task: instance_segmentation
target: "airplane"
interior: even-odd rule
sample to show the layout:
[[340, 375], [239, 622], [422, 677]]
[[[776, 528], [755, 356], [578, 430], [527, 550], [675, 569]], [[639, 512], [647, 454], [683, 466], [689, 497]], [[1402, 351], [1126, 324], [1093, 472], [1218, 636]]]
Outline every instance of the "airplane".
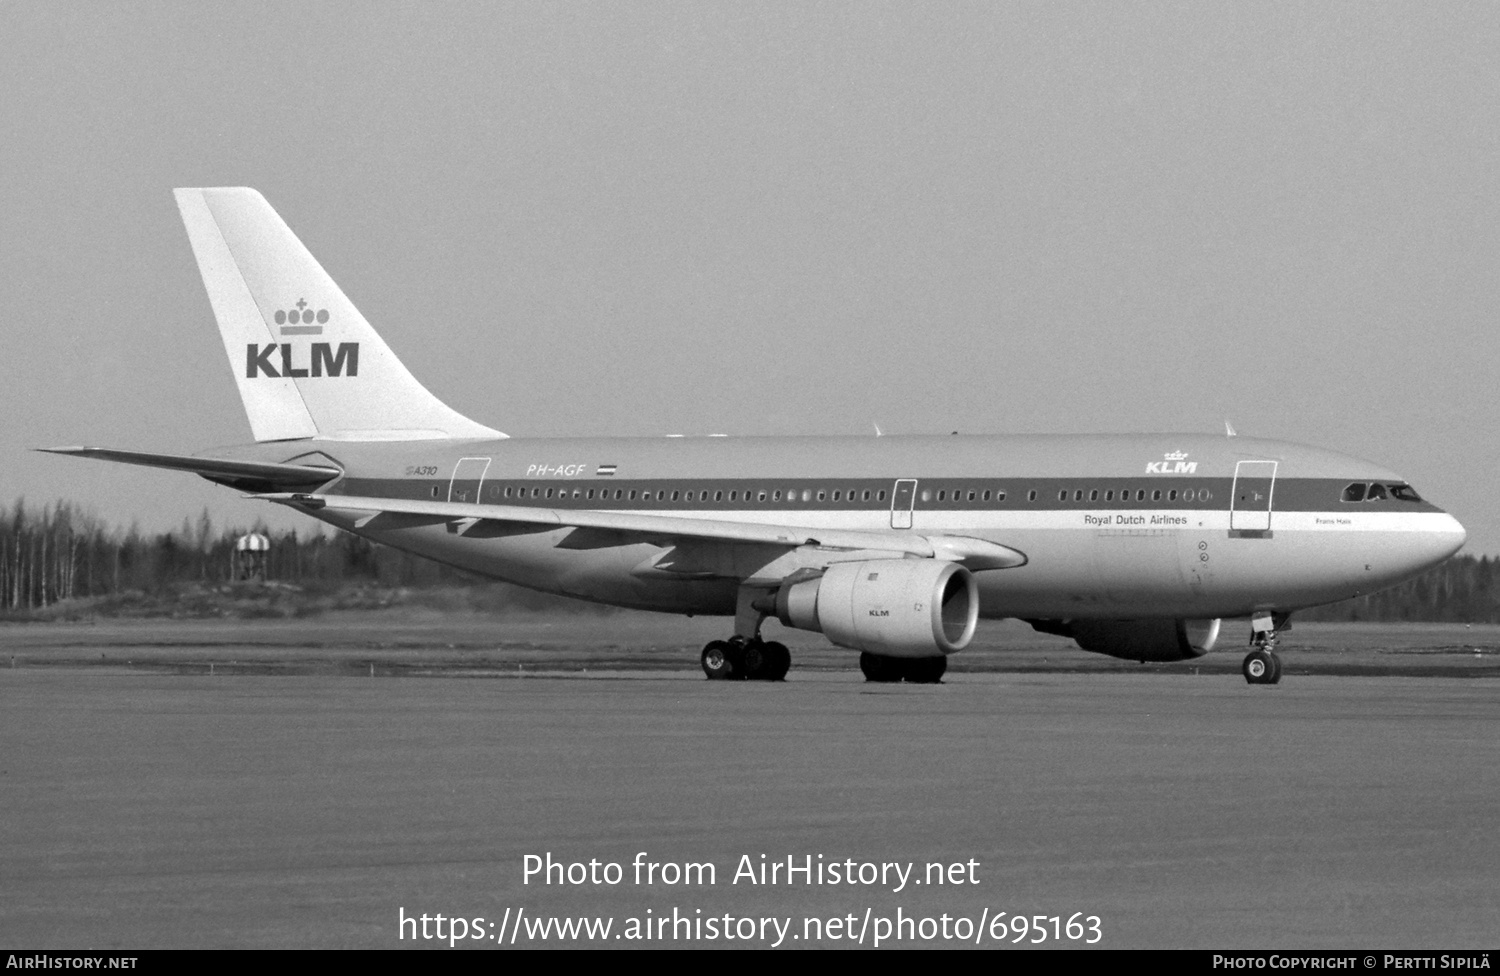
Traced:
[[1251, 638], [1241, 671], [1250, 684], [1276, 684], [1283, 670], [1275, 646], [1293, 611], [1389, 587], [1447, 559], [1466, 541], [1463, 526], [1390, 470], [1340, 453], [1283, 441], [1203, 434], [799, 437], [512, 438], [450, 409], [416, 380], [260, 193], [250, 188], [186, 188], [174, 193], [251, 426], [254, 443], [187, 456], [84, 447], [43, 450], [187, 472], [378, 542], [499, 580], [603, 604], [673, 613], [733, 617], [732, 633], [703, 647], [699, 663], [709, 679], [784, 680], [792, 661], [787, 646], [760, 633], [770, 617], [857, 652], [867, 681], [933, 683], [973, 637], [979, 617], [1024, 619], [1040, 632], [1070, 637], [1084, 650], [1142, 662], [1184, 661], [1214, 650], [1225, 619], [1249, 618]]

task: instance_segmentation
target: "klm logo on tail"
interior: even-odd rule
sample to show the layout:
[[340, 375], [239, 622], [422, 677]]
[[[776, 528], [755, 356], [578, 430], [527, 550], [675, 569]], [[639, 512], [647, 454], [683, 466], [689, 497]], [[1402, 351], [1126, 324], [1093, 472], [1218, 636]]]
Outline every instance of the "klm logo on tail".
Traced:
[[299, 299], [291, 310], [276, 310], [274, 317], [276, 324], [281, 327], [280, 331], [282, 335], [322, 334], [321, 326], [329, 321], [329, 312], [325, 309], [315, 310], [303, 299]]
[[310, 349], [308, 365], [296, 366], [296, 347], [291, 343], [247, 344], [246, 377], [253, 379], [262, 375], [274, 378], [324, 377], [358, 376], [359, 342], [338, 343], [336, 349], [332, 343], [313, 342]]
[[[313, 342], [308, 352], [307, 366], [296, 366], [296, 346], [289, 343], [247, 344], [246, 377], [253, 379], [263, 375], [274, 378], [358, 376], [359, 343], [355, 342], [339, 343], [336, 348], [329, 342]], [[311, 308], [305, 299], [299, 298], [293, 308], [276, 310], [274, 319], [282, 336], [320, 335], [330, 318], [328, 310]]]

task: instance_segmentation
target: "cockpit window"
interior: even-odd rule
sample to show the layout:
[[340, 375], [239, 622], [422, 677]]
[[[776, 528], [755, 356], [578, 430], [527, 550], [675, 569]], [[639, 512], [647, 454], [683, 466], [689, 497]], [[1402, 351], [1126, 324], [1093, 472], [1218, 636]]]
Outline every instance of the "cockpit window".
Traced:
[[1347, 486], [1343, 491], [1341, 501], [1348, 503], [1360, 502], [1364, 500], [1366, 489], [1365, 483], [1354, 483]]
[[1391, 496], [1397, 500], [1407, 502], [1419, 502], [1422, 500], [1416, 491], [1408, 485], [1402, 484], [1389, 486]]
[[1384, 500], [1388, 497], [1384, 486], [1378, 483], [1374, 483], [1370, 485], [1365, 501], [1371, 501]]

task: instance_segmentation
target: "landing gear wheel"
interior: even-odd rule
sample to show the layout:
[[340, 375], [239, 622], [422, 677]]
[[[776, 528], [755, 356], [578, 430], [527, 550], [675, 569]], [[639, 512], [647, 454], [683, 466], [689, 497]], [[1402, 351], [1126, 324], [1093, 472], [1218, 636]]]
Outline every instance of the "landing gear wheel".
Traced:
[[709, 680], [730, 680], [742, 677], [742, 670], [735, 665], [735, 648], [726, 641], [713, 641], [706, 645], [702, 652], [701, 661], [704, 672]]
[[772, 641], [764, 643], [761, 648], [766, 660], [766, 666], [763, 676], [766, 681], [783, 681], [790, 668], [791, 660], [789, 649], [781, 643]]
[[862, 652], [860, 656], [860, 668], [868, 682], [883, 683], [894, 683], [902, 680], [903, 674], [902, 662], [898, 659], [866, 652]]
[[771, 663], [764, 643], [758, 640], [746, 643], [740, 651], [743, 668], [742, 677], [747, 680], [764, 680], [768, 678], [768, 670]]
[[1258, 648], [1247, 655], [1242, 665], [1242, 673], [1249, 684], [1275, 684], [1280, 678], [1280, 664], [1274, 653]]
[[901, 663], [905, 664], [905, 680], [910, 683], [932, 684], [940, 682], [946, 671], [947, 657], [936, 657], [909, 659]]

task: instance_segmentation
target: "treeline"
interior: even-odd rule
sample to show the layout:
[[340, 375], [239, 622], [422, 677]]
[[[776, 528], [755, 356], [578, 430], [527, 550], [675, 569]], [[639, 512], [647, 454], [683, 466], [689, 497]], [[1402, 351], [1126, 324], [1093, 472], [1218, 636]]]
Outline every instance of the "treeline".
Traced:
[[271, 540], [264, 567], [264, 579], [295, 584], [371, 583], [387, 586], [417, 587], [472, 584], [476, 577], [342, 532], [271, 532], [262, 525], [216, 529], [205, 509], [196, 521], [187, 520], [176, 530], [154, 533], [114, 528], [66, 501], [34, 508], [21, 501], [0, 510], [0, 611], [40, 609], [65, 600], [161, 590], [185, 583], [227, 583], [235, 578], [235, 543], [249, 532], [259, 532]]
[[[112, 527], [66, 501], [30, 508], [23, 500], [0, 510], [0, 612], [44, 608], [64, 600], [139, 592], [152, 593], [191, 583], [219, 584], [235, 580], [235, 543], [248, 532], [259, 532], [271, 540], [264, 567], [265, 580], [302, 585], [370, 584], [393, 587], [467, 586], [482, 582], [478, 577], [341, 532], [320, 530], [271, 532], [262, 526], [215, 528], [206, 510], [194, 521], [185, 519], [179, 529], [151, 534]], [[1432, 621], [1500, 623], [1500, 558], [1460, 555], [1401, 585], [1350, 601], [1299, 612], [1295, 619], [1325, 621]]]
[[1295, 619], [1313, 621], [1399, 621], [1500, 623], [1500, 557], [1481, 557], [1460, 555], [1402, 584], [1351, 600], [1298, 612]]

